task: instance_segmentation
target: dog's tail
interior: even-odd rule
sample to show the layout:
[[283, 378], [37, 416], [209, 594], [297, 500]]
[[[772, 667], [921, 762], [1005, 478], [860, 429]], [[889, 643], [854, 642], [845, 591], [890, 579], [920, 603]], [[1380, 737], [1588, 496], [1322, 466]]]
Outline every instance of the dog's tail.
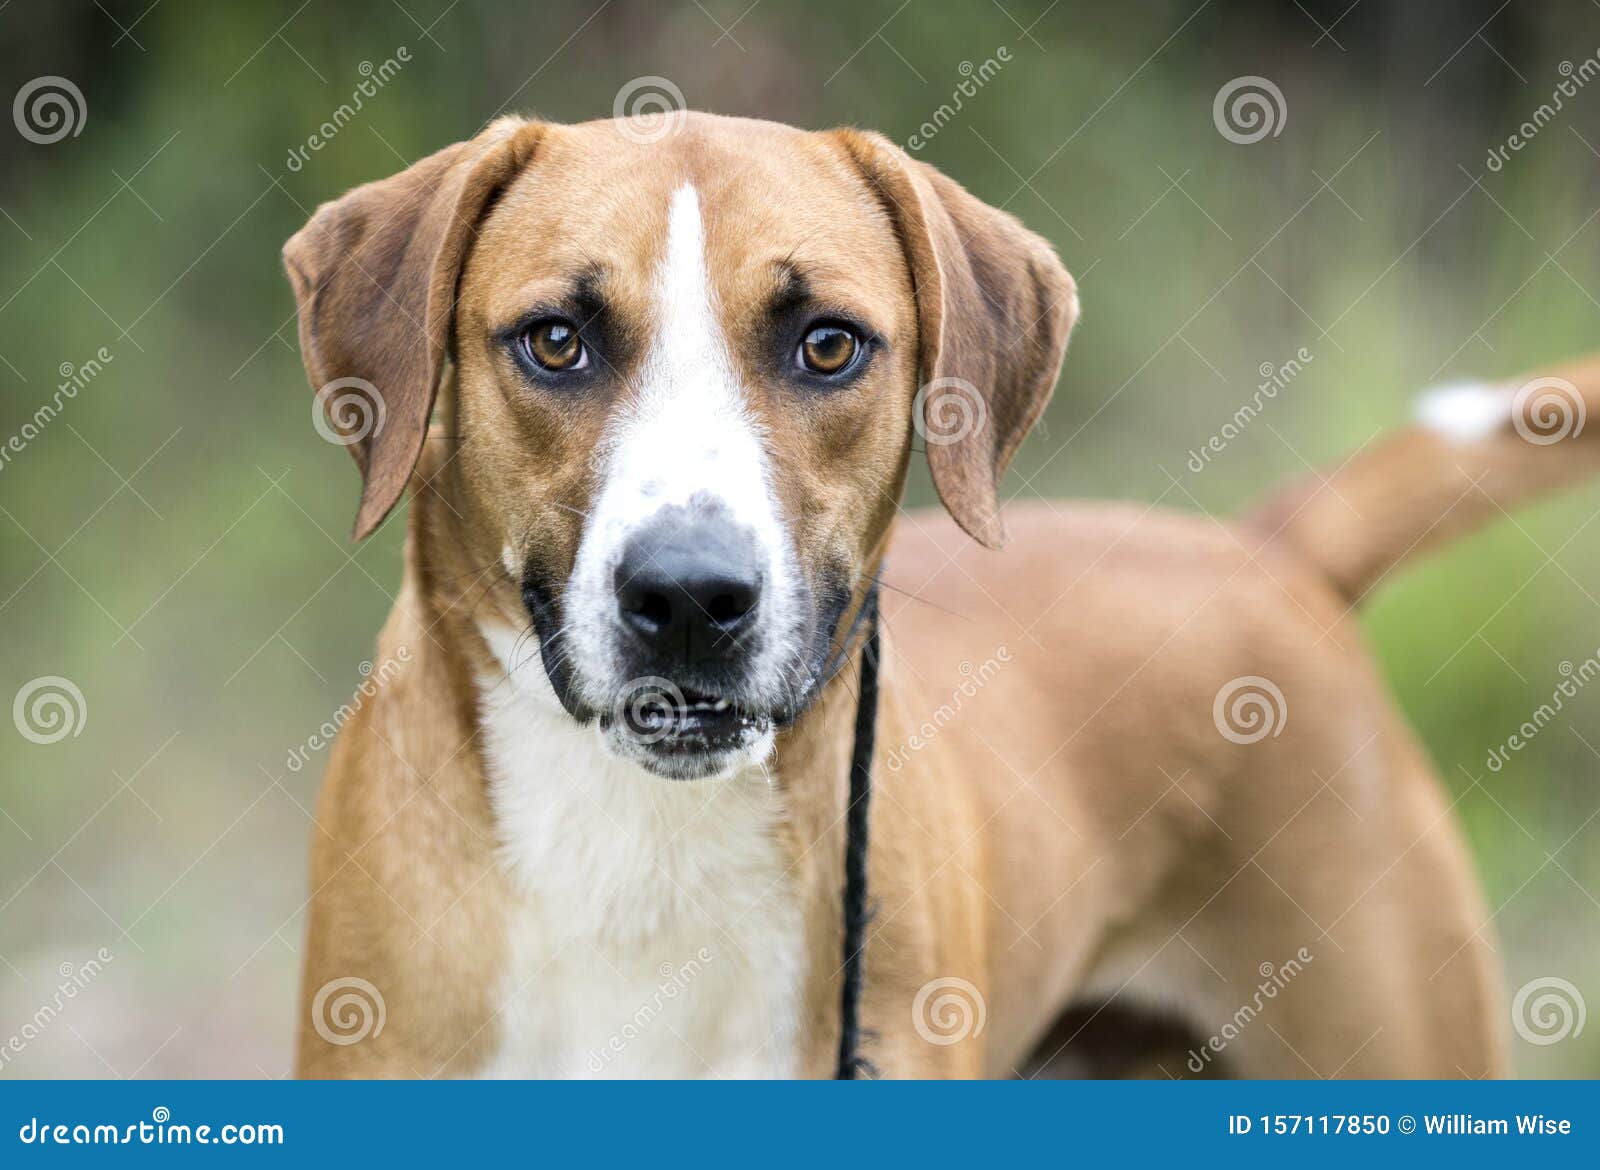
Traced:
[[1263, 545], [1291, 549], [1320, 568], [1352, 605], [1360, 603], [1396, 566], [1506, 514], [1519, 503], [1600, 472], [1600, 358], [1497, 383], [1450, 384], [1427, 392], [1420, 400], [1415, 423], [1360, 450], [1337, 468], [1288, 485], [1245, 516], [1242, 526]]

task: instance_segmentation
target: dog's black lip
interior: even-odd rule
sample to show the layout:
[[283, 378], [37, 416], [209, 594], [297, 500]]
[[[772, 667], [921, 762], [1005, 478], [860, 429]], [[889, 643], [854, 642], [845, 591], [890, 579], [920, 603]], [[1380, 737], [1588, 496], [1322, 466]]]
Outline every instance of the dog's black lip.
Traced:
[[811, 706], [848, 660], [850, 646], [857, 622], [840, 636], [839, 624], [854, 594], [849, 584], [849, 575], [845, 570], [836, 568], [826, 573], [818, 607], [817, 633], [812, 637], [813, 647], [807, 685], [792, 704], [771, 713], [774, 725], [780, 729], [792, 726]]
[[521, 590], [524, 606], [531, 618], [538, 641], [542, 665], [563, 708], [581, 725], [590, 722], [596, 714], [580, 701], [575, 691], [570, 656], [566, 651], [560, 603], [554, 593], [531, 569], [524, 577]]
[[758, 720], [736, 715], [706, 719], [691, 716], [686, 720], [676, 721], [671, 731], [658, 740], [654, 740], [644, 745], [649, 751], [664, 755], [681, 755], [713, 754], [737, 748], [744, 740], [746, 731], [757, 724]]

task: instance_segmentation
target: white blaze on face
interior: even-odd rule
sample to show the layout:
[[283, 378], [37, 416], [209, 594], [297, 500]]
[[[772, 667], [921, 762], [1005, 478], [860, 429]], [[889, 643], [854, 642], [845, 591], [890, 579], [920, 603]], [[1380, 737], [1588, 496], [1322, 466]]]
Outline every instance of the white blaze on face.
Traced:
[[617, 610], [611, 577], [628, 539], [665, 507], [701, 502], [754, 534], [763, 564], [765, 584], [758, 614], [762, 662], [752, 663], [752, 682], [776, 696], [791, 647], [786, 645], [798, 625], [793, 551], [774, 499], [762, 435], [750, 412], [718, 318], [706, 257], [705, 236], [697, 190], [686, 184], [671, 196], [665, 253], [655, 277], [655, 310], [651, 345], [604, 440], [601, 484], [584, 531], [565, 606], [579, 688], [590, 701], [612, 699], [606, 692], [626, 684], [614, 654]]

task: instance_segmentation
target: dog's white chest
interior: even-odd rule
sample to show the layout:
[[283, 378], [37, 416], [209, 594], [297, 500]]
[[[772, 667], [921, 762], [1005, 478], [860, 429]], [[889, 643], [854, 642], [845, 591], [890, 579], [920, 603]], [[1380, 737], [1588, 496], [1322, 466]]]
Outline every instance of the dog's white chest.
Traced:
[[[483, 1073], [493, 1077], [760, 1077], [793, 1075], [796, 1070], [800, 986], [805, 955], [802, 918], [785, 874], [788, 864], [779, 841], [780, 799], [761, 774], [690, 783], [664, 780], [602, 754], [595, 730], [575, 724], [556, 706], [538, 663], [523, 660], [507, 679], [479, 679], [486, 764], [502, 859], [522, 900], [510, 926], [510, 967], [498, 976], [500, 1048]], [[486, 631], [498, 656], [508, 661], [512, 642]]]

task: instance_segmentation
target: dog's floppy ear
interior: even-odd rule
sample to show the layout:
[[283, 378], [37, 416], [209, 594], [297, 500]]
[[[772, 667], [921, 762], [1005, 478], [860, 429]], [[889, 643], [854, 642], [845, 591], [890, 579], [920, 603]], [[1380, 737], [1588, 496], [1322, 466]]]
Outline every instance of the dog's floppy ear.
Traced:
[[1078, 308], [1075, 284], [1048, 242], [1023, 227], [1013, 216], [987, 205], [935, 169], [913, 159], [880, 135], [845, 129], [836, 134], [894, 222], [910, 268], [919, 325], [920, 387], [915, 405], [918, 433], [925, 439], [930, 470], [942, 502], [964, 531], [990, 548], [999, 547], [1005, 539], [997, 488], [1018, 446], [1049, 400]]
[[404, 491], [425, 438], [452, 325], [457, 281], [477, 225], [493, 198], [533, 156], [543, 126], [505, 119], [475, 138], [426, 157], [398, 175], [362, 186], [321, 207], [283, 249], [283, 259], [298, 302], [299, 335], [304, 365], [332, 429], [323, 433], [349, 447], [365, 479], [354, 534], [363, 539], [383, 520]]

